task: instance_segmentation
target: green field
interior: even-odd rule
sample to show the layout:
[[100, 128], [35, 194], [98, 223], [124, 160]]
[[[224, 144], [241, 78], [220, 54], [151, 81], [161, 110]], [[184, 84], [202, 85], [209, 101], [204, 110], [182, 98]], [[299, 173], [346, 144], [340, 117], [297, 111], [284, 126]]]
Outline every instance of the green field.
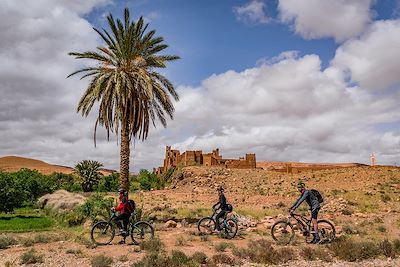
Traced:
[[40, 214], [38, 211], [30, 209], [18, 209], [12, 214], [0, 214], [0, 232], [20, 232], [37, 231], [41, 231], [50, 229], [54, 224], [54, 220], [50, 218]]

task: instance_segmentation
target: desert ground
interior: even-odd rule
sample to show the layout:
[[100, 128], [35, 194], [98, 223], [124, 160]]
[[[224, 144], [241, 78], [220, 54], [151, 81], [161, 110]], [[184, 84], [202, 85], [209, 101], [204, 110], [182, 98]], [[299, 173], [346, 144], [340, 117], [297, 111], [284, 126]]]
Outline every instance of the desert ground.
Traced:
[[[319, 217], [332, 221], [335, 225], [338, 236], [349, 236], [355, 240], [377, 242], [387, 239], [391, 241], [400, 238], [400, 168], [391, 166], [360, 166], [352, 164], [317, 170], [308, 169], [296, 174], [260, 169], [229, 169], [213, 167], [186, 167], [175, 173], [171, 184], [167, 189], [144, 192], [131, 192], [130, 196], [136, 201], [138, 207], [143, 208], [145, 220], [152, 222], [156, 231], [156, 237], [160, 239], [168, 253], [178, 249], [189, 256], [199, 251], [204, 253], [210, 260], [207, 266], [264, 266], [253, 262], [247, 258], [241, 258], [233, 251], [246, 248], [251, 241], [266, 240], [271, 243], [274, 249], [288, 248], [295, 254], [289, 261], [277, 264], [281, 266], [400, 266], [400, 259], [396, 257], [380, 257], [359, 261], [349, 262], [338, 257], [331, 252], [328, 245], [307, 245], [302, 236], [297, 235], [294, 244], [286, 246], [274, 244], [270, 234], [271, 225], [280, 218], [285, 218], [291, 205], [298, 196], [295, 185], [299, 179], [305, 180], [307, 187], [319, 190], [325, 198]], [[117, 237], [112, 245], [96, 247], [92, 246], [89, 241], [90, 223], [85, 223], [84, 226], [72, 229], [54, 229], [43, 232], [13, 233], [13, 237], [22, 241], [6, 249], [0, 250], [0, 266], [19, 266], [21, 255], [33, 248], [36, 253], [43, 256], [43, 262], [32, 266], [93, 266], [93, 259], [100, 254], [113, 258], [112, 266], [130, 266], [146, 256], [146, 251], [131, 244], [119, 245]], [[234, 208], [234, 212], [241, 222], [238, 235], [233, 240], [225, 240], [216, 235], [204, 237], [199, 235], [196, 226], [197, 219], [211, 214], [211, 207], [218, 199], [215, 189], [219, 184], [226, 188], [225, 195]], [[216, 259], [222, 254], [229, 258], [227, 265]], [[319, 255], [307, 257], [305, 251], [318, 251]], [[304, 203], [299, 211], [304, 214], [309, 214]], [[29, 243], [25, 240], [38, 240]], [[115, 192], [108, 195], [116, 197]]]

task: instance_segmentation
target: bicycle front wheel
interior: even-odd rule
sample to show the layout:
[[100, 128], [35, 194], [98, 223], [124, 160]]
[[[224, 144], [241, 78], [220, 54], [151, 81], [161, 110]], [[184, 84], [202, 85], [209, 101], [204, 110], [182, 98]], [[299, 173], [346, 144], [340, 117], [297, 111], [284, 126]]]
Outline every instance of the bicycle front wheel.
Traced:
[[286, 245], [290, 243], [294, 238], [295, 234], [292, 224], [284, 220], [279, 221], [275, 222], [271, 228], [271, 233], [272, 237], [278, 244], [282, 244]]
[[111, 243], [115, 235], [115, 230], [113, 224], [109, 223], [105, 221], [100, 221], [93, 226], [91, 232], [91, 241], [97, 245], [107, 245]]
[[214, 220], [210, 217], [204, 217], [206, 218], [202, 218], [198, 223], [198, 229], [200, 233], [205, 235], [206, 234], [212, 234], [215, 229], [216, 229], [216, 225]]
[[154, 238], [154, 228], [148, 223], [143, 221], [139, 221], [132, 226], [131, 232], [131, 236], [132, 240], [135, 245], [141, 245], [139, 244], [145, 241], [148, 241]]
[[232, 219], [227, 219], [222, 225], [222, 231], [223, 237], [227, 239], [231, 239], [235, 237], [237, 233], [238, 229], [238, 226], [236, 221]]

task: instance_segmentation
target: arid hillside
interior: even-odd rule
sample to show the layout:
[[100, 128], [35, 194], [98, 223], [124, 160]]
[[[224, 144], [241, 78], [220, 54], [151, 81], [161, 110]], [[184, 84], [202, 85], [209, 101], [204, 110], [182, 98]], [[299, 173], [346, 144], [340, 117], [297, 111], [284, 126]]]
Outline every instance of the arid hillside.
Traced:
[[[49, 164], [43, 161], [27, 158], [15, 156], [0, 157], [0, 171], [11, 172], [17, 171], [23, 168], [25, 168], [39, 171], [41, 173], [46, 174], [50, 174], [56, 172], [62, 173], [69, 174], [73, 172], [73, 168], [65, 166], [55, 165]], [[102, 169], [103, 175], [109, 175], [114, 171], [110, 170]]]

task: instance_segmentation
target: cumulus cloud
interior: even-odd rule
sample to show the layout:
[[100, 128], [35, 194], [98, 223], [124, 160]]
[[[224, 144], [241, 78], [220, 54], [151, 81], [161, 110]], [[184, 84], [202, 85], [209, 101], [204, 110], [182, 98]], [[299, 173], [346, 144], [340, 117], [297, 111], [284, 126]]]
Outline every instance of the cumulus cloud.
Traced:
[[270, 20], [266, 13], [266, 7], [265, 3], [261, 0], [251, 0], [251, 1], [247, 3], [242, 6], [237, 6], [233, 7], [233, 10], [235, 14], [237, 19], [246, 23], [255, 24], [265, 24], [269, 22]]
[[361, 87], [348, 85], [343, 71], [334, 65], [322, 71], [320, 59], [317, 55], [306, 55], [300, 58], [294, 53], [286, 53], [260, 66], [240, 72], [230, 71], [210, 77], [203, 82], [200, 88], [181, 88], [182, 100], [177, 106], [176, 120], [170, 125], [174, 127], [192, 122], [193, 126], [186, 138], [175, 143], [174, 146], [182, 149], [202, 149], [208, 151], [216, 147], [220, 147], [224, 156], [237, 157], [247, 152], [255, 152], [259, 160], [280, 160], [322, 162], [368, 162], [370, 153], [375, 150], [381, 163], [394, 163], [400, 152], [400, 139], [399, 132], [379, 132], [372, 126], [384, 122], [400, 122], [398, 103], [399, 96], [394, 94], [388, 97], [378, 98]]
[[400, 47], [400, 20], [387, 20], [385, 21], [379, 21], [375, 22], [364, 32], [360, 38], [352, 39], [346, 42], [337, 50], [333, 63], [337, 66], [349, 72], [352, 80], [358, 83], [364, 88], [382, 91], [382, 90], [393, 87], [399, 88], [400, 82], [399, 69], [400, 71], [400, 55], [399, 51]]
[[[135, 170], [154, 167], [162, 163], [165, 145], [171, 145], [180, 149], [201, 149], [206, 152], [219, 147], [224, 156], [237, 158], [247, 152], [256, 152], [258, 160], [281, 160], [323, 162], [368, 162], [370, 152], [376, 152], [379, 163], [399, 162], [400, 146], [400, 133], [398, 129], [400, 118], [398, 81], [394, 74], [398, 67], [398, 40], [394, 40], [400, 27], [397, 21], [375, 22], [360, 38], [349, 40], [339, 47], [331, 65], [325, 69], [321, 69], [321, 61], [318, 55], [301, 55], [294, 51], [288, 51], [271, 59], [260, 60], [256, 67], [239, 72], [232, 70], [210, 76], [197, 87], [178, 86], [181, 101], [176, 104], [175, 118], [165, 130], [161, 127], [152, 130], [147, 142], [134, 142], [131, 167]], [[119, 164], [119, 147], [114, 137], [107, 143], [104, 130], [99, 131], [97, 148], [93, 147], [93, 132], [96, 110], [86, 119], [75, 113], [76, 106], [87, 83], [76, 78], [64, 79], [67, 75], [78, 68], [80, 63], [66, 55], [71, 51], [91, 50], [98, 45], [99, 40], [88, 21], [82, 18], [82, 14], [109, 1], [89, 1], [80, 6], [79, 2], [42, 0], [38, 8], [37, 1], [9, 1], [1, 1], [0, 16], [0, 95], [0, 155], [21, 155], [40, 159], [59, 164], [72, 165], [83, 159], [100, 160], [107, 167], [117, 169]], [[390, 87], [381, 94], [371, 89]], [[392, 125], [387, 130], [383, 125]], [[365, 64], [356, 63], [363, 60]]]
[[357, 36], [362, 33], [365, 28], [371, 21], [371, 12], [370, 7], [374, 0], [337, 0], [333, 1], [319, 0], [279, 0], [278, 9], [280, 13], [280, 17], [282, 22], [292, 25], [295, 32], [303, 37], [307, 39], [315, 39], [327, 37], [333, 37], [336, 41], [341, 42], [352, 37]]

